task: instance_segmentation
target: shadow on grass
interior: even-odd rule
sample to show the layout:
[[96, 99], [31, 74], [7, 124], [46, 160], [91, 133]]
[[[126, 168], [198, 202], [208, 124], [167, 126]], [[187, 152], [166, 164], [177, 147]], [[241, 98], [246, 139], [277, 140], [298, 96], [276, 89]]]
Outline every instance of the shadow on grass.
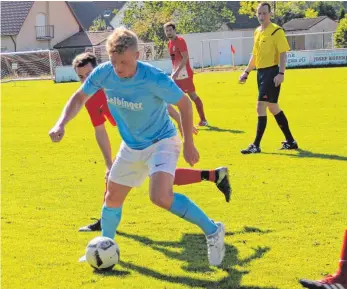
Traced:
[[102, 271], [94, 269], [94, 271], [93, 272], [98, 275], [107, 276], [111, 276], [124, 277], [129, 275], [132, 273], [129, 271], [115, 269], [107, 271]]
[[298, 153], [296, 154], [292, 154], [277, 152], [279, 153], [273, 153], [263, 152], [263, 154], [276, 155], [281, 155], [290, 157], [305, 158], [313, 158], [326, 159], [343, 161], [347, 161], [347, 157], [346, 156], [342, 156], [331, 154], [316, 153], [306, 150], [300, 149], [298, 149], [294, 151]]
[[245, 131], [240, 130], [226, 129], [213, 126], [207, 126], [206, 128], [205, 126], [203, 130], [206, 131], [223, 132], [227, 132], [237, 134], [245, 133]]
[[[227, 288], [231, 289], [235, 288], [246, 289], [278, 289], [273, 287], [254, 287], [241, 286], [242, 277], [250, 272], [246, 270], [240, 269], [240, 267], [246, 266], [253, 261], [261, 258], [271, 249], [268, 247], [262, 247], [252, 248], [254, 252], [245, 258], [239, 258], [238, 249], [234, 246], [226, 244], [226, 254], [223, 262], [220, 267], [228, 276], [217, 280], [211, 280], [192, 277], [168, 275], [128, 262], [120, 261], [120, 265], [124, 268], [152, 278], [179, 285], [183, 284], [190, 287], [215, 288]], [[176, 242], [170, 241], [156, 241], [146, 237], [123, 232], [119, 232], [118, 235], [138, 242], [164, 254], [166, 257], [180, 261], [185, 264], [182, 269], [191, 273], [208, 273], [209, 277], [216, 269], [208, 264], [207, 256], [206, 243], [205, 237], [201, 234], [185, 234], [180, 241]], [[251, 233], [264, 234], [271, 232], [270, 230], [263, 230], [252, 227], [246, 227], [242, 230], [237, 232], [227, 232], [226, 235], [245, 234]], [[183, 249], [178, 252], [172, 248], [177, 249]]]

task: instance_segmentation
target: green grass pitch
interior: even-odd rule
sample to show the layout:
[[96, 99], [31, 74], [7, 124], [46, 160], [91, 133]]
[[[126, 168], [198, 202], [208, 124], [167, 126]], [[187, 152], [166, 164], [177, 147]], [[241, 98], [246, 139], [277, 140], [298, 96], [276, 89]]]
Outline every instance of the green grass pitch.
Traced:
[[[78, 87], [78, 83], [56, 84], [50, 81], [7, 83], [1, 85], [2, 106], [1, 229], [1, 287], [6, 289], [25, 288], [46, 289], [105, 288], [210, 288], [289, 289], [299, 288], [298, 279], [305, 277], [316, 279], [336, 270], [344, 230], [346, 226], [347, 126], [346, 68], [287, 70], [280, 98], [280, 104], [289, 119], [290, 127], [301, 149], [297, 151], [284, 152], [278, 150], [283, 136], [273, 117], [269, 115], [267, 128], [262, 143], [262, 154], [243, 156], [239, 151], [253, 141], [256, 127], [256, 74], [252, 73], [246, 86], [237, 84], [239, 73], [234, 72], [202, 73], [195, 76], [197, 91], [203, 100], [210, 128], [201, 128], [195, 140], [202, 157], [196, 168], [213, 168], [224, 165], [229, 166], [233, 189], [232, 200], [228, 205], [213, 184], [205, 182], [187, 186], [175, 187], [175, 191], [187, 194], [215, 220], [224, 222], [226, 227], [226, 257], [220, 269], [208, 266], [205, 238], [198, 228], [152, 205], [148, 196], [148, 181], [140, 188], [131, 192], [124, 206], [123, 217], [116, 240], [121, 249], [121, 261], [110, 274], [95, 273], [86, 263], [81, 264], [76, 261], [84, 252], [86, 244], [99, 233], [78, 233], [78, 228], [89, 223], [91, 217], [100, 217], [104, 186], [104, 166], [86, 110], [67, 126], [64, 140], [58, 144], [51, 143], [47, 133], [58, 117], [66, 101]], [[108, 126], [115, 155], [120, 141], [118, 131]], [[181, 156], [179, 166], [188, 167]]]

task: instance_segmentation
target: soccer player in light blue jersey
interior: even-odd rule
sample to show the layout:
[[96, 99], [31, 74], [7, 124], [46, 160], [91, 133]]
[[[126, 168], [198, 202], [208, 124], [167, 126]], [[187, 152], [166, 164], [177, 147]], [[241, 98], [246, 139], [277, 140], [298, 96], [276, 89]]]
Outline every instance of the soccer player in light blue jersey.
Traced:
[[100, 89], [105, 91], [111, 113], [118, 125], [119, 132], [123, 140], [116, 158], [111, 169], [108, 180], [108, 187], [102, 212], [102, 236], [114, 238], [121, 219], [123, 203], [127, 195], [133, 187], [140, 187], [148, 174], [150, 178], [150, 198], [154, 204], [200, 227], [206, 236], [209, 261], [211, 265], [219, 266], [223, 262], [225, 251], [224, 239], [225, 231], [223, 223], [212, 221], [197, 205], [184, 195], [173, 192], [173, 187], [175, 171], [182, 144], [167, 111], [167, 104], [173, 104], [177, 106], [181, 115], [184, 141], [183, 146], [184, 159], [192, 166], [199, 161], [199, 154], [194, 144], [193, 137], [193, 127], [192, 106], [190, 100], [174, 82], [173, 80], [160, 70], [148, 64], [138, 61], [139, 54], [137, 36], [131, 31], [124, 28], [118, 28], [108, 37], [106, 45], [110, 61], [100, 65], [93, 71], [83, 85], [68, 101], [59, 119], [49, 134], [53, 142], [59, 142], [63, 138], [66, 124], [75, 117], [88, 99]]

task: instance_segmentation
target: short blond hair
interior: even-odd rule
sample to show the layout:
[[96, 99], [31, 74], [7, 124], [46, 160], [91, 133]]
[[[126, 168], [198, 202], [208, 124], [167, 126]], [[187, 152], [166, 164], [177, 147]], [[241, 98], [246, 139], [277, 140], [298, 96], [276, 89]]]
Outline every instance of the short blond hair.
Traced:
[[113, 52], [120, 54], [124, 52], [128, 49], [131, 49], [138, 50], [138, 38], [136, 34], [132, 31], [128, 29], [124, 28], [116, 28], [113, 32], [107, 39], [106, 44], [106, 48], [108, 53], [115, 53]]

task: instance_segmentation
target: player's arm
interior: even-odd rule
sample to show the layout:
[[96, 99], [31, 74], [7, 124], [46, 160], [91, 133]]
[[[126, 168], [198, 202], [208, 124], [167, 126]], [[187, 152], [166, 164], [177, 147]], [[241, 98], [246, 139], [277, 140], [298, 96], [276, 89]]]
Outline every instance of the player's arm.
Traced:
[[274, 82], [276, 87], [283, 83], [284, 79], [284, 74], [286, 66], [287, 58], [287, 53], [290, 49], [287, 38], [286, 39], [285, 33], [283, 29], [280, 29], [274, 34], [277, 51], [280, 56], [279, 70], [279, 74], [274, 78]]
[[176, 104], [179, 110], [181, 118], [183, 135], [184, 139], [184, 142], [193, 142], [193, 133], [192, 129], [193, 125], [193, 118], [192, 105], [190, 99], [184, 94], [178, 102], [177, 104]]
[[182, 126], [181, 121], [181, 117], [180, 115], [176, 110], [171, 104], [168, 104], [167, 107], [170, 117], [174, 119], [176, 122], [179, 130], [182, 136], [183, 136]]
[[179, 53], [181, 54], [182, 58], [182, 59], [178, 67], [174, 73], [172, 74], [172, 78], [175, 79], [183, 68], [184, 68], [189, 58], [188, 53], [188, 49], [186, 43], [184, 39], [180, 39], [177, 44], [177, 48]]
[[[167, 104], [169, 105], [167, 106], [170, 117], [174, 119], [176, 122], [181, 135], [183, 138], [183, 133], [182, 126], [181, 117], [179, 113], [171, 104]], [[198, 130], [194, 125], [193, 127], [193, 134], [197, 135], [198, 134]]]
[[97, 67], [89, 76], [82, 86], [76, 91], [68, 101], [63, 110], [60, 117], [54, 127], [50, 130], [49, 134], [53, 142], [57, 142], [61, 141], [64, 135], [65, 129], [66, 124], [75, 117], [84, 105], [90, 96], [96, 93], [101, 87], [99, 79], [103, 79]]
[[186, 161], [192, 166], [198, 162], [200, 157], [198, 152], [194, 145], [193, 134], [193, 118], [192, 105], [190, 99], [184, 94], [180, 99], [177, 104], [176, 104], [179, 110], [181, 117], [183, 134], [184, 142], [184, 156]]
[[280, 55], [280, 63], [279, 68], [280, 66], [279, 71], [280, 73], [284, 73], [286, 68], [287, 57], [287, 53], [286, 52], [282, 52]]
[[101, 151], [102, 152], [107, 170], [106, 174], [111, 169], [113, 161], [112, 156], [112, 151], [110, 142], [108, 134], [106, 128], [104, 124], [99, 125], [94, 127], [96, 140]]
[[88, 99], [88, 96], [80, 89], [76, 91], [68, 101], [64, 108], [62, 113], [57, 123], [58, 125], [63, 126], [64, 126], [77, 115]]
[[173, 104], [178, 107], [181, 118], [184, 142], [184, 156], [186, 161], [192, 166], [199, 161], [199, 154], [195, 147], [193, 137], [193, 118], [192, 105], [190, 100], [177, 85], [173, 80], [164, 73], [159, 73], [161, 74], [156, 75], [156, 85], [153, 86], [153, 92], [156, 96], [164, 101], [168, 104]]
[[253, 70], [255, 69], [255, 57], [257, 57], [253, 54], [252, 54], [249, 61], [248, 65], [245, 70], [248, 74]]
[[245, 83], [250, 73], [255, 67], [255, 59], [256, 55], [254, 54], [252, 54], [249, 61], [248, 65], [244, 71], [241, 75], [239, 79], [239, 83], [243, 84], [244, 83]]
[[183, 68], [185, 67], [189, 57], [187, 51], [180, 51], [180, 53], [182, 57], [182, 59], [179, 65], [179, 66], [174, 73], [174, 75], [178, 75]]
[[88, 96], [80, 89], [79, 88], [72, 96], [68, 101], [65, 106], [58, 120], [53, 128], [49, 133], [50, 136], [53, 142], [59, 142], [63, 137], [66, 124], [75, 117], [84, 105], [88, 98]]

